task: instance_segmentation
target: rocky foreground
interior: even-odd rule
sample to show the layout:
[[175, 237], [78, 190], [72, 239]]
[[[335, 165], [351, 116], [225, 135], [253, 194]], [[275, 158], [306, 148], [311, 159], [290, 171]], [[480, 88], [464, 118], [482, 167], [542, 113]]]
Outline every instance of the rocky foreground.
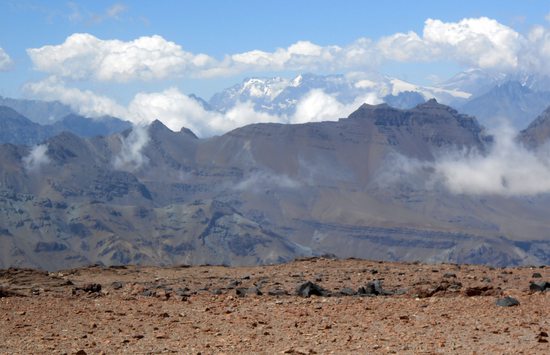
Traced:
[[347, 353], [504, 353], [549, 354], [550, 308], [550, 267], [497, 268], [469, 265], [399, 263], [313, 258], [275, 266], [229, 268], [215, 266], [181, 267], [88, 267], [53, 273], [24, 269], [0, 270], [0, 353], [62, 353], [66, 354], [159, 353], [281, 353], [286, 354]]

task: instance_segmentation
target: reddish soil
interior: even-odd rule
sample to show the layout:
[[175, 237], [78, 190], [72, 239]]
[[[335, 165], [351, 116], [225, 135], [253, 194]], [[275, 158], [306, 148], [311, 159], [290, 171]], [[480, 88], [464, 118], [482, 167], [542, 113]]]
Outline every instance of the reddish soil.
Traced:
[[[253, 353], [313, 354], [318, 353], [388, 353], [549, 354], [550, 350], [548, 334], [550, 330], [550, 291], [530, 291], [530, 282], [550, 281], [550, 267], [496, 268], [468, 265], [397, 263], [350, 260], [334, 260], [321, 258], [298, 261], [284, 265], [234, 268], [208, 266], [192, 267], [129, 267], [115, 268], [91, 267], [52, 273], [29, 270], [0, 270], [0, 353], [43, 354], [182, 353], [186, 354]], [[323, 288], [320, 296], [304, 297], [296, 294], [297, 287], [308, 280]], [[496, 301], [505, 296], [514, 297], [521, 304], [509, 307], [496, 306]], [[355, 294], [361, 286], [363, 295]]]

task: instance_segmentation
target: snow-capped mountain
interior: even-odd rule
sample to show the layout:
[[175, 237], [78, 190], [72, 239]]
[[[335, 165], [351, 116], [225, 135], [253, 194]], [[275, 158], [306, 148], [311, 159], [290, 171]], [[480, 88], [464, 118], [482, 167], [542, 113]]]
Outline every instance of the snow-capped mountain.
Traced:
[[[344, 75], [327, 75], [301, 74], [292, 79], [279, 77], [269, 78], [251, 78], [243, 80], [243, 82], [214, 95], [208, 103], [211, 108], [218, 111], [224, 112], [230, 109], [240, 102], [252, 102], [256, 110], [276, 114], [293, 114], [298, 103], [314, 90], [320, 91], [331, 96], [342, 104], [349, 104], [360, 101], [362, 103], [376, 104], [389, 101], [403, 108], [409, 108], [419, 103], [420, 99], [425, 100], [435, 98], [441, 103], [452, 104], [465, 101], [472, 95], [468, 92], [452, 89], [416, 85], [402, 80], [378, 74]], [[407, 99], [402, 98], [404, 93], [408, 95]], [[412, 92], [417, 94], [411, 96]]]

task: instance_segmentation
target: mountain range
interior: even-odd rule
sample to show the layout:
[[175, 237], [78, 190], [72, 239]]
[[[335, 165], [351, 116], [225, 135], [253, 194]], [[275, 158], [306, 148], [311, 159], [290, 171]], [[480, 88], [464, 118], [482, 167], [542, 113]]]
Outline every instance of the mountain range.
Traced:
[[[496, 265], [541, 264], [550, 262], [549, 220], [550, 198], [545, 193], [534, 197], [463, 194], [452, 193], [438, 184], [426, 184], [433, 171], [431, 164], [442, 155], [454, 150], [488, 152], [495, 141], [476, 120], [434, 100], [429, 100], [410, 109], [398, 109], [385, 104], [361, 106], [347, 118], [336, 121], [299, 124], [252, 124], [218, 136], [201, 140], [187, 128], [175, 133], [156, 120], [146, 128], [136, 127], [109, 135], [86, 138], [67, 132], [48, 138], [39, 146], [0, 144], [0, 267], [29, 266], [52, 270], [95, 263], [110, 265], [131, 263], [164, 265], [183, 264], [207, 264], [239, 265], [284, 262], [296, 257], [329, 254], [341, 257], [437, 262], [484, 263]], [[543, 116], [521, 134], [535, 148], [549, 139], [536, 127], [547, 126], [548, 117]], [[405, 167], [416, 164], [422, 168], [408, 176]]]
[[42, 142], [46, 139], [54, 136], [64, 131], [71, 132], [81, 137], [91, 137], [116, 133], [131, 128], [131, 123], [112, 117], [107, 116], [94, 119], [85, 117], [72, 113], [70, 113], [50, 124], [44, 125], [35, 122], [24, 116], [10, 107], [4, 106], [0, 106], [0, 143], [7, 143], [29, 145], [34, 145]]
[[278, 115], [288, 115], [294, 113], [298, 104], [313, 90], [319, 90], [345, 104], [368, 100], [372, 103], [384, 102], [396, 108], [409, 109], [429, 99], [434, 98], [463, 112], [475, 116], [485, 127], [493, 127], [506, 122], [519, 131], [527, 127], [550, 103], [550, 78], [530, 75], [508, 75], [489, 73], [476, 68], [458, 74], [445, 82], [431, 86], [416, 85], [402, 80], [378, 74], [357, 77], [340, 75], [327, 75], [301, 74], [292, 79], [278, 77], [270, 78], [247, 78], [241, 83], [217, 93], [207, 102], [201, 99], [203, 106], [209, 109], [224, 112], [235, 106], [239, 102], [252, 102], [257, 111]]

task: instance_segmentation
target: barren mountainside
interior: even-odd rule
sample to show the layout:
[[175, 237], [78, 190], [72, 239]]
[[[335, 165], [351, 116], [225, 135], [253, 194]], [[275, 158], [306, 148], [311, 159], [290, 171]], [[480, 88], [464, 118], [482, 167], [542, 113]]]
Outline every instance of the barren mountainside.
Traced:
[[91, 264], [204, 264], [245, 265], [283, 262], [301, 256], [332, 254], [341, 257], [437, 262], [483, 263], [499, 265], [534, 264], [548, 263], [550, 259], [549, 223], [550, 199], [544, 195], [533, 198], [463, 195], [452, 194], [440, 187], [429, 187], [422, 183], [423, 175], [418, 175], [402, 180], [390, 178], [394, 168], [409, 160], [430, 162], [443, 152], [454, 149], [473, 149], [482, 152], [493, 142], [474, 118], [431, 100], [407, 111], [385, 105], [364, 105], [348, 117], [335, 122], [310, 123], [297, 125], [257, 124], [246, 126], [216, 137], [200, 140], [190, 130], [171, 131], [157, 120], [146, 128], [136, 128], [105, 137], [82, 138], [70, 133], [63, 133], [47, 140], [42, 152], [28, 146], [0, 145], [0, 267], [25, 266], [54, 269]]

